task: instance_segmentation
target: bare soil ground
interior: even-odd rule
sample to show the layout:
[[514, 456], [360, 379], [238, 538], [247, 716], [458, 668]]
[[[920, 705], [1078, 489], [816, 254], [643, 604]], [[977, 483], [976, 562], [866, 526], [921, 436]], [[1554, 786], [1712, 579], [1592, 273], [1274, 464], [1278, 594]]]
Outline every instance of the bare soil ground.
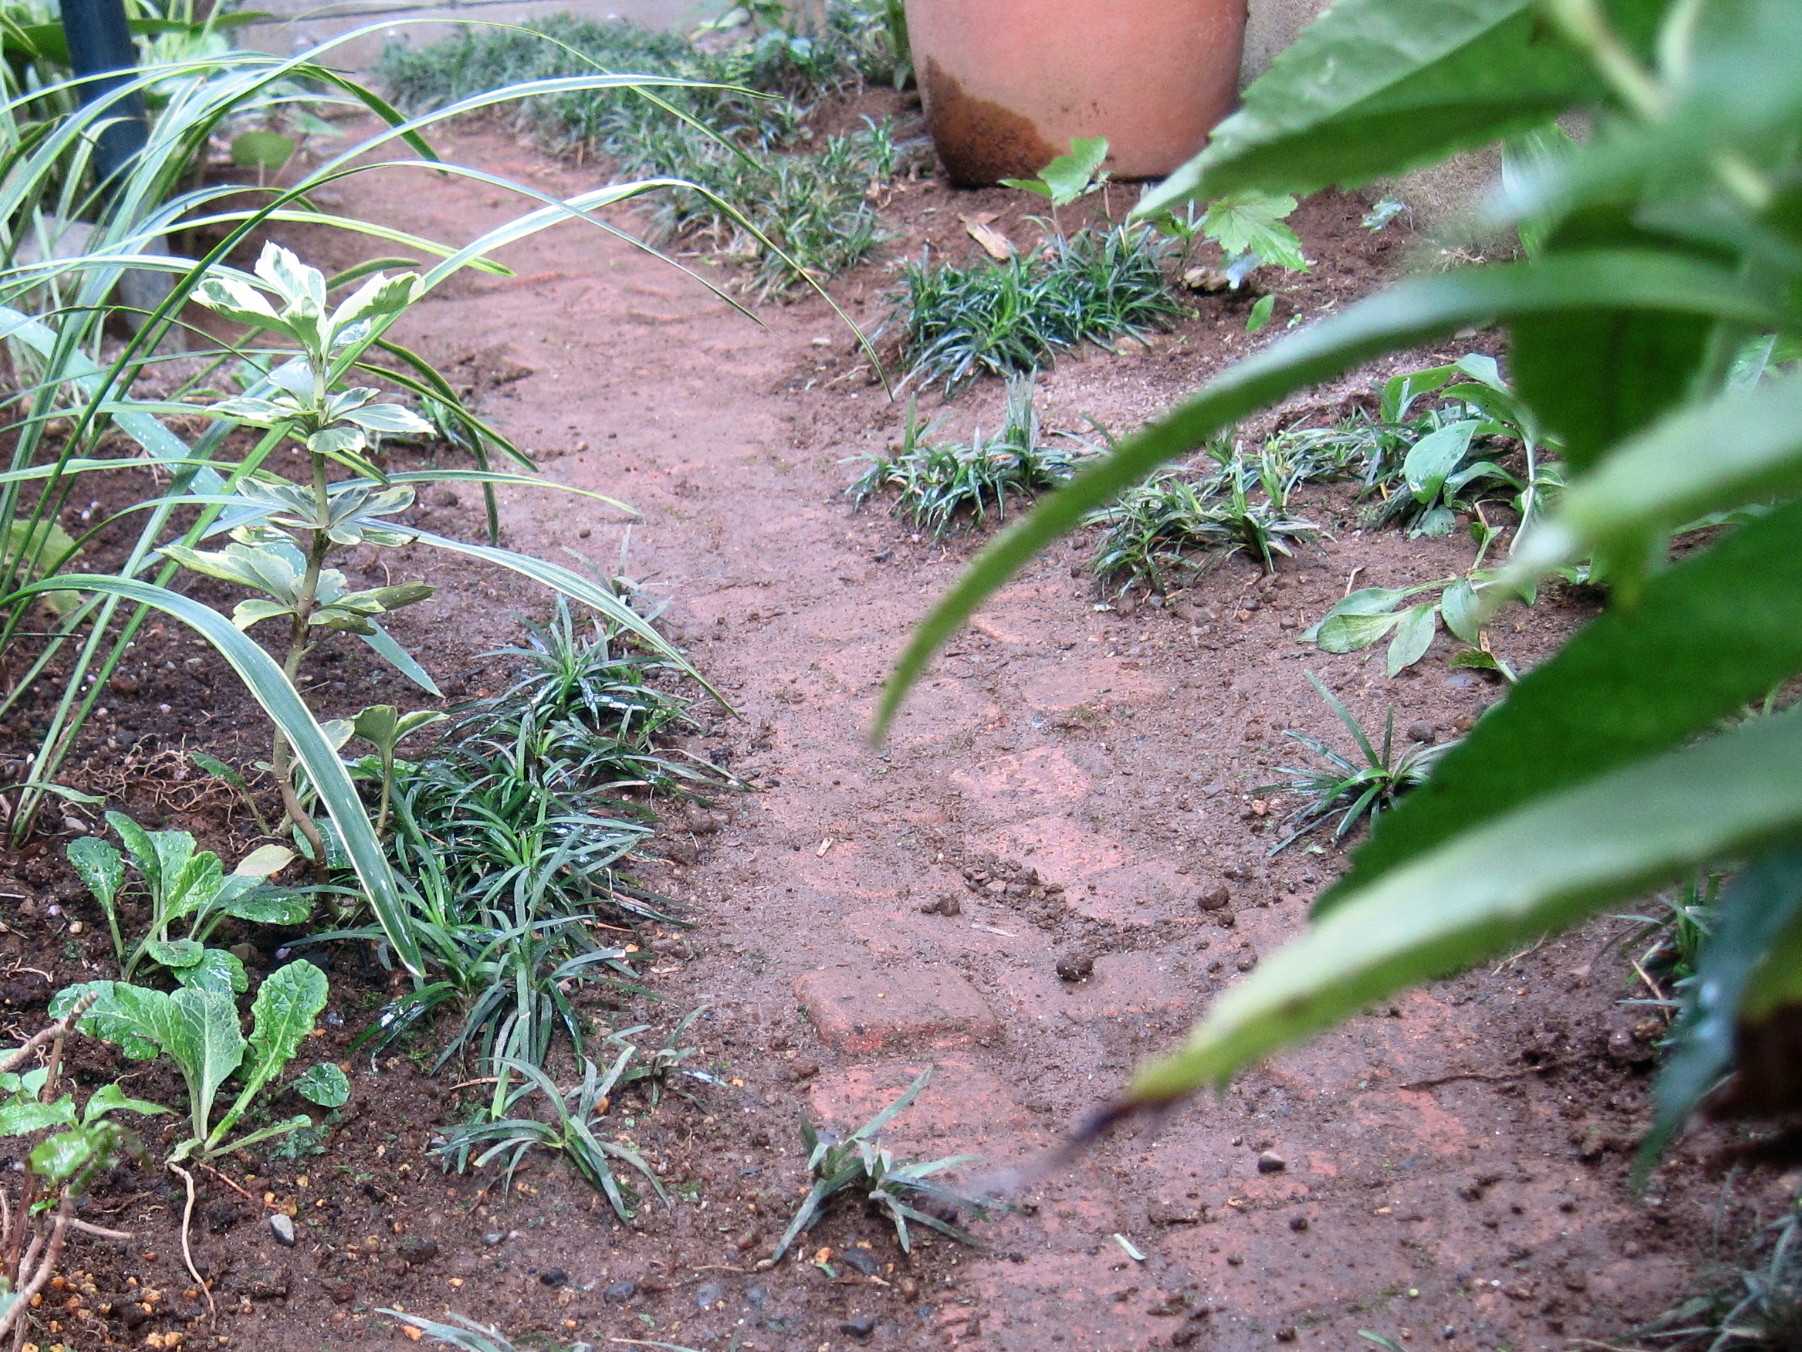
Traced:
[[[624, 496], [643, 514], [631, 527], [573, 496], [510, 494], [504, 524], [512, 547], [630, 573], [670, 600], [670, 627], [737, 707], [694, 741], [749, 782], [723, 814], [693, 813], [658, 883], [689, 902], [694, 929], [655, 938], [647, 979], [662, 1001], [595, 1013], [612, 1026], [707, 1007], [694, 1039], [731, 1082], [695, 1106], [674, 1099], [629, 1125], [676, 1197], [622, 1228], [595, 1193], [551, 1161], [529, 1165], [506, 1194], [492, 1177], [443, 1177], [425, 1155], [434, 1127], [456, 1115], [457, 1091], [402, 1058], [354, 1066], [354, 1097], [318, 1155], [204, 1176], [194, 1255], [221, 1302], [215, 1323], [180, 1266], [180, 1190], [153, 1166], [123, 1166], [93, 1200], [94, 1219], [138, 1233], [128, 1252], [84, 1242], [44, 1346], [228, 1346], [296, 1352], [403, 1344], [376, 1306], [467, 1314], [545, 1346], [629, 1344], [701, 1349], [1355, 1347], [1366, 1329], [1408, 1345], [1525, 1351], [1617, 1335], [1694, 1289], [1723, 1225], [1742, 1226], [1777, 1196], [1770, 1180], [1728, 1190], [1698, 1165], [1712, 1138], [1681, 1144], [1641, 1198], [1627, 1184], [1657, 1027], [1618, 1003], [1632, 981], [1603, 924], [1412, 994], [1162, 1119], [1125, 1130], [981, 1225], [983, 1251], [927, 1239], [906, 1258], [877, 1217], [837, 1210], [780, 1266], [758, 1270], [805, 1187], [799, 1120], [855, 1126], [931, 1064], [937, 1078], [891, 1136], [903, 1154], [979, 1153], [967, 1180], [1036, 1161], [1146, 1056], [1172, 1044], [1207, 1000], [1294, 933], [1343, 856], [1328, 848], [1266, 856], [1281, 807], [1254, 792], [1288, 756], [1283, 730], [1339, 734], [1303, 677], [1317, 671], [1363, 718], [1422, 740], [1455, 737], [1499, 691], [1434, 657], [1392, 682], [1377, 657], [1326, 658], [1297, 637], [1349, 587], [1439, 577], [1468, 566], [1468, 543], [1360, 534], [1346, 493], [1316, 492], [1305, 505], [1334, 532], [1269, 578], [1243, 560], [1215, 570], [1175, 608], [1105, 609], [1086, 574], [1087, 540], [1041, 559], [950, 646], [881, 750], [865, 737], [880, 684], [913, 625], [964, 566], [976, 540], [920, 538], [879, 510], [850, 514], [845, 460], [893, 439], [901, 416], [821, 302], [766, 307], [761, 328], [730, 314], [676, 271], [574, 224], [508, 251], [516, 279], [465, 277], [416, 310], [400, 337], [430, 355], [559, 480]], [[244, 823], [185, 777], [172, 747], [264, 738], [227, 679], [176, 633], [141, 643], [89, 750], [86, 776], [150, 818], [193, 825], [226, 850]], [[1063, 360], [1039, 382], [1049, 427], [1132, 426], [1250, 349], [1241, 301], [1197, 298], [1198, 317], [1147, 346]], [[105, 965], [93, 921], [53, 842], [9, 860], [0, 877], [21, 918], [0, 940], [6, 1002], [28, 1026], [49, 990]], [[443, 591], [398, 628], [457, 695], [486, 690], [493, 666], [478, 657], [546, 609], [523, 585], [439, 568]], [[1297, 219], [1316, 270], [1285, 289], [1274, 331], [1370, 290], [1406, 261], [1407, 237], [1361, 229], [1362, 204], [1328, 195]], [[958, 216], [987, 210], [1026, 243], [1018, 200], [921, 182], [889, 203], [897, 241], [833, 290], [862, 325], [880, 321], [897, 257], [969, 249]], [[461, 180], [364, 175], [329, 206], [458, 243], [517, 209], [497, 191]], [[494, 129], [453, 137], [448, 153], [560, 194], [595, 182]], [[337, 953], [327, 1043], [341, 1052], [392, 984], [363, 952]], [[1504, 625], [1497, 646], [1517, 667], [1532, 665], [1590, 610], [1584, 597], [1554, 593]], [[331, 714], [402, 693], [347, 657], [317, 688]], [[990, 382], [945, 408], [951, 429], [995, 425], [1002, 393]], [[433, 494], [423, 509], [440, 529], [479, 530], [472, 495]], [[1374, 381], [1371, 373], [1295, 403], [1284, 418], [1333, 409]], [[264, 1220], [271, 1207], [294, 1212], [299, 1243], [283, 1249]], [[357, 261], [340, 239], [298, 241], [334, 266]]]

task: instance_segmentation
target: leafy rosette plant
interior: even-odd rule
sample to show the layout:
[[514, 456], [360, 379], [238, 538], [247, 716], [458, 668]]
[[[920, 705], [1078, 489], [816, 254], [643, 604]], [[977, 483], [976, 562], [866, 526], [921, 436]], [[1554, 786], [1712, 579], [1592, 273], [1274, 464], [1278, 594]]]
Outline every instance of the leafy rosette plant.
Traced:
[[[51, 1001], [52, 1017], [64, 1017], [85, 997], [93, 1002], [75, 1025], [83, 1032], [116, 1045], [135, 1060], [166, 1056], [181, 1072], [189, 1098], [189, 1135], [175, 1146], [169, 1161], [208, 1160], [287, 1134], [311, 1121], [301, 1113], [233, 1137], [232, 1132], [257, 1098], [295, 1057], [327, 1001], [327, 980], [312, 962], [296, 960], [272, 972], [260, 985], [251, 1010], [252, 1027], [247, 1040], [241, 1029], [234, 995], [194, 985], [171, 992], [118, 981], [98, 981], [67, 987]], [[322, 1062], [294, 1081], [293, 1089], [311, 1102], [330, 1108], [342, 1106], [349, 1094], [348, 1080], [337, 1066]], [[213, 1117], [223, 1090], [235, 1077], [238, 1090], [221, 1116]]]

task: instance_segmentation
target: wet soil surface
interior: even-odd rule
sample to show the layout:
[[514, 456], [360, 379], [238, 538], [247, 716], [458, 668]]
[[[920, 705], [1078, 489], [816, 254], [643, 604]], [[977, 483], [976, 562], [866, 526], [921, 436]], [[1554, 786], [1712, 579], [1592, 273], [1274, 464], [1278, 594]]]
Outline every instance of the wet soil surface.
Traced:
[[[964, 1182], [997, 1187], [1038, 1160], [1221, 991], [1304, 925], [1309, 900], [1343, 863], [1330, 847], [1267, 855], [1284, 804], [1258, 791], [1293, 751], [1284, 729], [1340, 737], [1304, 676], [1316, 672], [1370, 725], [1395, 706], [1398, 737], [1455, 737], [1499, 691], [1440, 652], [1391, 682], [1379, 656], [1328, 658], [1297, 637], [1352, 585], [1408, 583], [1468, 567], [1469, 543], [1361, 534], [1345, 493], [1314, 492], [1303, 505], [1333, 531], [1269, 577], [1240, 559], [1212, 572], [1174, 606], [1101, 606], [1082, 539], [1037, 561], [943, 653], [881, 750], [866, 739], [881, 681], [924, 609], [960, 574], [976, 538], [924, 539], [878, 510], [850, 513], [845, 459], [890, 443], [901, 419], [843, 329], [815, 299], [736, 318], [671, 268], [575, 224], [506, 251], [515, 279], [465, 276], [420, 306], [402, 331], [560, 481], [625, 497], [643, 514], [633, 525], [575, 496], [509, 493], [502, 517], [513, 548], [631, 574], [669, 602], [668, 626], [734, 703], [693, 740], [748, 783], [716, 812], [687, 812], [656, 884], [688, 901], [693, 929], [643, 935], [655, 1001], [591, 1010], [604, 1025], [673, 1021], [704, 1004], [690, 1038], [728, 1083], [625, 1121], [673, 1196], [622, 1228], [597, 1194], [548, 1158], [529, 1162], [506, 1191], [495, 1176], [444, 1177], [426, 1155], [433, 1127], [456, 1117], [459, 1091], [406, 1058], [352, 1062], [347, 1043], [396, 983], [358, 949], [336, 951], [324, 1048], [353, 1067], [354, 1096], [314, 1156], [241, 1162], [201, 1181], [193, 1254], [220, 1302], [215, 1323], [180, 1265], [181, 1188], [153, 1166], [122, 1166], [91, 1202], [91, 1219], [137, 1233], [124, 1251], [82, 1240], [43, 1346], [232, 1346], [294, 1352], [404, 1344], [376, 1307], [471, 1315], [535, 1346], [630, 1344], [700, 1349], [1355, 1347], [1362, 1329], [1419, 1347], [1541, 1349], [1619, 1333], [1692, 1290], [1722, 1223], [1741, 1224], [1776, 1194], [1696, 1168], [1705, 1144], [1682, 1145], [1642, 1197], [1627, 1184], [1659, 1024], [1626, 1006], [1632, 979], [1604, 924], [1406, 996], [1158, 1121], [1129, 1127], [1063, 1171], [1014, 1189], [978, 1251], [926, 1237], [904, 1256], [884, 1222], [853, 1205], [833, 1212], [781, 1265], [760, 1267], [806, 1188], [801, 1119], [852, 1128], [932, 1065], [936, 1078], [888, 1137], [902, 1155], [979, 1154]], [[193, 824], [229, 854], [253, 834], [218, 788], [195, 784], [172, 748], [236, 743], [247, 758], [265, 736], [223, 674], [178, 635], [160, 631], [135, 650], [84, 761], [86, 779], [152, 820]], [[1039, 380], [1047, 426], [1129, 428], [1253, 347], [1238, 300], [1198, 297], [1198, 317], [1146, 346], [1066, 358]], [[106, 968], [94, 921], [54, 842], [8, 861], [2, 886], [21, 908], [1, 993], [27, 1026], [49, 989]], [[478, 659], [546, 605], [514, 580], [417, 563], [445, 588], [395, 627], [456, 694], [484, 693], [496, 667]], [[890, 200], [897, 242], [834, 290], [860, 324], [878, 322], [900, 257], [970, 251], [959, 216], [984, 212], [1028, 242], [1018, 198], [918, 182]], [[1361, 203], [1327, 196], [1298, 217], [1315, 273], [1285, 287], [1277, 318], [1318, 316], [1403, 266], [1406, 237], [1361, 229]], [[517, 209], [481, 184], [370, 174], [345, 182], [326, 206], [459, 244]], [[594, 182], [493, 130], [451, 139], [446, 154], [559, 194]], [[1495, 645], [1518, 668], [1544, 657], [1591, 603], [1555, 592], [1501, 624]], [[328, 714], [406, 694], [347, 657], [315, 689]], [[1003, 394], [989, 382], [945, 407], [948, 431], [995, 425]], [[439, 492], [422, 509], [437, 530], [479, 531], [474, 495]], [[1292, 403], [1287, 420], [1338, 408], [1379, 372]], [[345, 238], [296, 241], [333, 267], [357, 262]], [[76, 1068], [100, 1077], [125, 1068], [85, 1043]], [[178, 1101], [175, 1084], [139, 1074], [134, 1090]], [[293, 1214], [292, 1248], [267, 1222]]]

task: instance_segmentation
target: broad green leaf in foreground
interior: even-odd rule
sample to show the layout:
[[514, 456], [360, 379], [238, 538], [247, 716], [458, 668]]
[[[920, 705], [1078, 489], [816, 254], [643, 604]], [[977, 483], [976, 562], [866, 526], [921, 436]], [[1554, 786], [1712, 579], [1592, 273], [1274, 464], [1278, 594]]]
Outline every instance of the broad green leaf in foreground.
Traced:
[[1802, 709], [1757, 720], [1701, 744], [1640, 761], [1514, 810], [1502, 812], [1381, 877], [1271, 957], [1217, 1001], [1180, 1051], [1141, 1070], [1128, 1093], [1134, 1103], [1166, 1101], [1218, 1082], [1285, 1045], [1335, 1024], [1373, 1001], [1571, 923], [1609, 900], [1637, 893], [1692, 865], [1802, 836], [1802, 794], [1772, 793], [1771, 785], [1795, 781], [1802, 763]]
[[[1215, 129], [1208, 147], [1146, 198], [1139, 212], [1165, 210], [1191, 197], [1210, 198], [1245, 187], [1300, 194], [1335, 185], [1355, 186], [1538, 126], [1600, 88], [1586, 60], [1550, 36], [1534, 0], [1337, 0], [1246, 90], [1241, 109]], [[1641, 33], [1653, 6], [1631, 2], [1612, 6]]]
[[1130, 438], [1040, 504], [983, 550], [958, 583], [919, 626], [897, 665], [878, 711], [874, 735], [881, 737], [931, 656], [982, 603], [1050, 542], [1078, 526], [1085, 514], [1140, 482], [1159, 465], [1202, 445], [1207, 437], [1291, 393], [1342, 373], [1367, 359], [1459, 328], [1527, 314], [1605, 305], [1614, 309], [1711, 315], [1769, 329], [1784, 328], [1779, 301], [1723, 266], [1642, 250], [1564, 254], [1539, 264], [1485, 267], [1408, 280], [1242, 362], [1185, 404]]
[[1555, 515], [1526, 537], [1516, 552], [1515, 563], [1501, 581], [1505, 587], [1542, 576], [1552, 568], [1601, 547], [1625, 545], [1661, 534], [1715, 511], [1802, 491], [1802, 377], [1787, 376], [1747, 389], [1729, 391], [1708, 402], [1678, 412], [1619, 446], [1563, 494]]
[[1610, 611], [1579, 632], [1557, 654], [1530, 673], [1438, 764], [1432, 781], [1386, 816], [1340, 880], [1321, 897], [1319, 912], [1348, 904], [1384, 876], [1458, 837], [1474, 820], [1525, 806], [1678, 743], [1802, 669], [1802, 502], [1787, 505], [1732, 532], [1711, 549], [1651, 579], [1636, 607]]

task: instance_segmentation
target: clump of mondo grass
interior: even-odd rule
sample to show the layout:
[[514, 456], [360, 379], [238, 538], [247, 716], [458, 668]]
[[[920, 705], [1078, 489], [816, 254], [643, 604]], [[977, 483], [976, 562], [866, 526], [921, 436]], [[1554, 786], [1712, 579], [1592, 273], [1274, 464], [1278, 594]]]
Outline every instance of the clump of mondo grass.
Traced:
[[1084, 518], [1086, 523], [1104, 528], [1092, 565], [1095, 576], [1105, 586], [1123, 592], [1137, 586], [1161, 595], [1189, 584], [1197, 574], [1237, 554], [1249, 553], [1268, 571], [1274, 571], [1276, 558], [1292, 556], [1293, 546], [1319, 536], [1320, 526], [1295, 514], [1291, 502], [1296, 489], [1306, 483], [1339, 476], [1341, 468], [1331, 459], [1294, 455], [1273, 442], [1252, 459], [1228, 439], [1211, 447], [1215, 467], [1211, 471], [1173, 470], [1160, 472]]
[[1035, 251], [1001, 263], [935, 264], [926, 259], [907, 265], [889, 322], [899, 327], [908, 381], [939, 382], [950, 395], [984, 373], [1007, 377], [1031, 374], [1050, 364], [1057, 354], [1088, 342], [1109, 350], [1121, 339], [1144, 339], [1186, 313], [1167, 281], [1164, 265], [1172, 244], [1149, 226], [1124, 224], [1056, 236]]
[[923, 420], [914, 401], [909, 401], [899, 444], [892, 450], [869, 458], [866, 469], [847, 490], [859, 509], [874, 496], [892, 492], [891, 513], [941, 538], [962, 521], [979, 528], [991, 513], [1004, 518], [1010, 498], [1028, 500], [1067, 481], [1085, 457], [1080, 445], [1051, 445], [1042, 436], [1032, 381], [1021, 378], [1010, 383], [1003, 425], [993, 436], [979, 431], [965, 444], [939, 439], [936, 422]]

